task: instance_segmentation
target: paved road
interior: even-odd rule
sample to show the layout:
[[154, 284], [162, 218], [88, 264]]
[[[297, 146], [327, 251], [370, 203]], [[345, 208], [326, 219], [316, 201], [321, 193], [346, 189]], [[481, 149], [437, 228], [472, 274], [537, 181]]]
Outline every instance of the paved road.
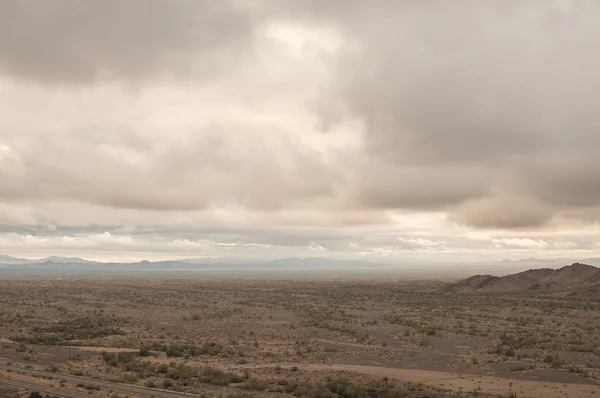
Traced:
[[53, 395], [58, 397], [69, 398], [89, 398], [89, 395], [86, 393], [66, 392], [49, 387], [19, 381], [0, 378], [0, 384], [16, 387]]
[[[96, 386], [107, 389], [112, 389], [153, 396], [156, 398], [185, 398], [198, 397], [195, 395], [178, 393], [139, 387], [123, 384], [104, 381], [88, 378], [76, 376], [54, 373], [0, 364], [0, 370], [6, 370], [16, 372], [20, 372], [36, 376], [42, 376], [79, 383]], [[90, 395], [67, 395], [63, 392], [61, 396], [77, 398], [84, 397], [88, 398]], [[1, 382], [5, 384], [6, 379], [0, 379]], [[44, 388], [46, 387], [37, 386], [37, 388]], [[17, 381], [9, 380], [12, 383]], [[52, 394], [59, 395], [53, 392], [52, 392]]]

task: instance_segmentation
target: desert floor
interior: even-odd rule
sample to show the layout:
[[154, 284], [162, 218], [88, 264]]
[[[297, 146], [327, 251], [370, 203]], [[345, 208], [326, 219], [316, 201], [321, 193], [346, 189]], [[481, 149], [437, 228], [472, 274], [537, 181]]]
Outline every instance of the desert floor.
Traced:
[[[276, 281], [197, 279], [193, 278], [115, 279], [6, 279], [0, 281], [0, 363], [178, 392], [208, 396], [235, 397], [250, 396], [345, 397], [439, 397], [446, 396], [589, 397], [600, 396], [600, 302], [573, 298], [527, 295], [437, 293], [443, 282], [415, 279], [342, 281], [338, 280], [286, 280]], [[126, 397], [118, 392], [22, 374], [4, 371], [0, 377], [49, 384], [71, 391], [85, 391], [89, 396]], [[0, 386], [1, 396], [24, 396], [28, 393]]]

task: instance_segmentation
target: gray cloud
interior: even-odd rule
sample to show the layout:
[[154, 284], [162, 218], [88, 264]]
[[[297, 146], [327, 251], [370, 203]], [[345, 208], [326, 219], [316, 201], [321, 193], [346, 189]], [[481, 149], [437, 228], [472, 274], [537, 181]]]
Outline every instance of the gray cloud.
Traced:
[[365, 205], [392, 208], [425, 208], [455, 212], [455, 219], [480, 227], [503, 227], [538, 226], [573, 208], [591, 208], [579, 214], [590, 221], [597, 220], [593, 207], [600, 202], [600, 168], [597, 105], [600, 101], [600, 58], [594, 49], [600, 44], [599, 7], [596, 2], [424, 2], [414, 3], [393, 1], [356, 2], [305, 2], [303, 10], [309, 18], [337, 26], [347, 39], [333, 70], [330, 98], [337, 98], [353, 114], [365, 121], [367, 151], [370, 156], [388, 167], [376, 173], [367, 172], [358, 191]]
[[139, 1], [52, 0], [41, 2], [7, 0], [0, 2], [0, 70], [14, 77], [42, 83], [86, 83], [107, 79], [122, 79], [128, 82], [146, 78], [169, 77], [208, 77], [242, 61], [252, 48], [256, 20], [253, 8], [242, 7], [240, 2], [228, 1], [209, 2], [188, 0], [174, 1], [159, 0]]
[[540, 199], [535, 197], [521, 196], [515, 194], [495, 192], [483, 197], [468, 200], [458, 206], [452, 214], [452, 219], [457, 222], [464, 223], [477, 228], [485, 228], [490, 226], [503, 229], [516, 229], [529, 228], [546, 224], [553, 217], [555, 209], [554, 209]]

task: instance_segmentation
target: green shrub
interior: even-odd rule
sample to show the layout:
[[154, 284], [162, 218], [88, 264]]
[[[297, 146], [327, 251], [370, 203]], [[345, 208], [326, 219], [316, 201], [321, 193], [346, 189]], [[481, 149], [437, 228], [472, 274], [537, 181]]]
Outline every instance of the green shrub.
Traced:
[[149, 348], [146, 346], [142, 345], [140, 348], [139, 352], [139, 356], [142, 357], [148, 357], [150, 355]]

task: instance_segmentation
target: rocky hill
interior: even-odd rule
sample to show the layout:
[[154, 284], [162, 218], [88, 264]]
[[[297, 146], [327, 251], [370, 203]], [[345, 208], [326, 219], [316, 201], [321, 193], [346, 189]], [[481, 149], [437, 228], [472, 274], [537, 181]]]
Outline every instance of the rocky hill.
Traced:
[[563, 295], [600, 298], [600, 268], [580, 263], [576, 263], [557, 269], [544, 268], [538, 269], [532, 269], [522, 272], [501, 277], [486, 275], [477, 275], [443, 287], [441, 291], [458, 293], [475, 292], [538, 292], [553, 293]]

